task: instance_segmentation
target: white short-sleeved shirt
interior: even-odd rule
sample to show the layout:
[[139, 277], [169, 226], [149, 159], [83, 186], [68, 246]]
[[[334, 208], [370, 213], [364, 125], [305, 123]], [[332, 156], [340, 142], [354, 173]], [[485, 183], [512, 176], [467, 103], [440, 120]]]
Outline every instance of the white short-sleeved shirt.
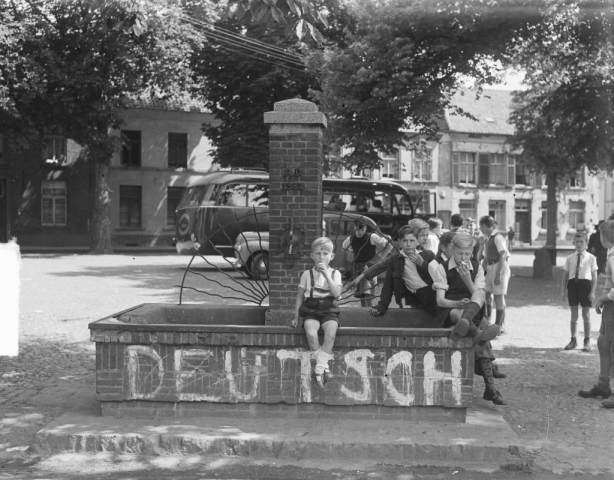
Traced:
[[[388, 240], [375, 233], [371, 233], [370, 236], [370, 243], [375, 246], [377, 251], [380, 251], [385, 248], [388, 244]], [[352, 236], [345, 238], [342, 246], [343, 250], [351, 250], [351, 242]], [[365, 233], [367, 236], [369, 233]]]
[[[434, 283], [442, 283], [442, 270], [443, 272], [443, 280], [446, 284], [447, 282], [444, 270], [439, 268], [441, 264], [436, 260], [432, 260], [428, 266], [428, 271]], [[441, 256], [445, 262], [448, 260], [446, 255], [442, 253]]]
[[[447, 277], [445, 269], [441, 263], [437, 267], [439, 271], [436, 274], [437, 280], [433, 277], [434, 282], [433, 288], [437, 290], [448, 290], [449, 286], [447, 281]], [[476, 288], [481, 289], [485, 289], [485, 278], [484, 271], [481, 265], [478, 265], [478, 270], [474, 279], [473, 282]], [[458, 266], [453, 256], [448, 263], [449, 270], [451, 270], [458, 267]], [[469, 261], [468, 266], [471, 271], [473, 271], [473, 265]], [[429, 264], [430, 269], [431, 264]]]
[[578, 255], [582, 256], [581, 257], [580, 265], [578, 275], [578, 279], [592, 280], [592, 273], [598, 270], [597, 262], [595, 256], [586, 251], [582, 252], [575, 252], [567, 257], [564, 268], [569, 274], [569, 279], [574, 279], [578, 262]]
[[429, 250], [436, 254], [438, 253], [439, 244], [440, 242], [439, 238], [435, 233], [431, 232], [429, 232], [427, 241], [424, 248], [425, 250]]
[[[313, 272], [314, 281], [313, 298], [322, 298], [330, 296], [334, 296], [330, 290], [330, 287], [324, 275], [315, 270], [315, 267], [311, 269]], [[299, 286], [305, 290], [304, 297], [308, 299], [311, 295], [311, 281], [310, 270], [305, 270], [302, 275]], [[328, 268], [328, 272], [335, 285], [342, 287], [342, 277], [340, 272], [329, 267]]]

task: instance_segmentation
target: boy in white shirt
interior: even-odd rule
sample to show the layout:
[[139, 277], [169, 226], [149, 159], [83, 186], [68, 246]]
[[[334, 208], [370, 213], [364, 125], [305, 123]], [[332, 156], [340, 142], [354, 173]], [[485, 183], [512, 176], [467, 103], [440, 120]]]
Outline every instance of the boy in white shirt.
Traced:
[[[295, 314], [290, 323], [293, 328], [299, 326], [299, 319], [303, 319], [303, 325], [312, 355], [316, 362], [314, 373], [314, 379], [318, 388], [324, 389], [327, 382], [333, 378], [327, 363], [333, 358], [332, 351], [339, 324], [339, 316], [338, 299], [341, 295], [342, 281], [340, 272], [331, 268], [329, 264], [334, 257], [333, 248], [333, 243], [328, 237], [320, 237], [313, 241], [311, 257], [315, 264], [314, 268], [304, 271], [301, 277], [295, 305]], [[320, 347], [318, 332], [321, 327], [324, 333], [324, 340]]]
[[577, 344], [576, 335], [579, 310], [581, 304], [584, 327], [584, 344], [583, 351], [589, 352], [591, 350], [590, 341], [591, 324], [590, 319], [590, 307], [595, 298], [598, 276], [598, 269], [596, 257], [587, 252], [587, 242], [586, 235], [582, 233], [576, 233], [573, 242], [577, 252], [568, 256], [564, 267], [561, 294], [563, 300], [567, 299], [571, 310], [571, 340], [564, 350], [576, 349]]

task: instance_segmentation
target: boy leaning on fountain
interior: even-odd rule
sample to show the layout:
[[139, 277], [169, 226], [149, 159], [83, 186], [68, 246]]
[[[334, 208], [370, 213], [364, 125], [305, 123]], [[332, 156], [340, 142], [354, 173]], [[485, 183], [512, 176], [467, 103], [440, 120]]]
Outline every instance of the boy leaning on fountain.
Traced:
[[[342, 277], [340, 271], [332, 269], [329, 265], [334, 257], [333, 248], [333, 243], [328, 237], [318, 237], [312, 244], [311, 258], [314, 260], [315, 266], [303, 272], [298, 289], [295, 307], [295, 313], [290, 325], [296, 328], [299, 324], [299, 318], [303, 320], [303, 325], [312, 355], [316, 362], [314, 377], [317, 388], [325, 389], [325, 383], [331, 380], [333, 376], [327, 363], [333, 358], [332, 351], [339, 322], [339, 314], [338, 299], [341, 293], [342, 285]], [[321, 327], [324, 333], [324, 340], [320, 347], [318, 332]]]

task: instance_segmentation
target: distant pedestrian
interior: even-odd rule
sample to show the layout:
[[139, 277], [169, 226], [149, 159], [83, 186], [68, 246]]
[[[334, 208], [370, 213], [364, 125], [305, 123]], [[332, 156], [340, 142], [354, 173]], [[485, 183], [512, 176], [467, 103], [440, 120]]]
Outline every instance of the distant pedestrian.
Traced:
[[515, 232], [512, 227], [511, 225], [507, 233], [508, 243], [508, 249], [510, 252], [513, 251], [515, 240]]
[[605, 269], [607, 258], [607, 250], [602, 244], [600, 238], [599, 227], [605, 221], [601, 220], [595, 228], [596, 231], [590, 235], [588, 242], [588, 252], [594, 255], [597, 260], [598, 274], [605, 273]]
[[591, 350], [590, 341], [591, 324], [590, 319], [590, 308], [594, 300], [598, 278], [596, 257], [586, 251], [587, 243], [585, 233], [576, 233], [573, 243], [577, 251], [568, 256], [565, 263], [561, 294], [563, 300], [567, 299], [571, 310], [571, 339], [565, 350], [575, 349], [577, 345], [576, 335], [579, 305], [582, 307], [582, 316], [584, 324], [584, 344], [583, 351], [589, 352]]
[[511, 277], [511, 272], [509, 264], [510, 254], [507, 248], [505, 238], [497, 230], [497, 224], [493, 217], [489, 216], [484, 216], [480, 218], [480, 229], [486, 239], [481, 250], [481, 254], [486, 265], [486, 283], [485, 290], [493, 295], [495, 304], [496, 312], [495, 323], [501, 328], [501, 333], [505, 333], [505, 311], [506, 307], [505, 296], [507, 293], [509, 278]]
[[[325, 384], [333, 377], [327, 364], [333, 358], [332, 351], [339, 324], [339, 314], [338, 299], [341, 295], [342, 281], [340, 272], [330, 267], [330, 263], [334, 257], [333, 248], [333, 243], [328, 237], [320, 237], [313, 241], [311, 256], [315, 264], [313, 268], [303, 272], [298, 288], [294, 316], [290, 322], [292, 327], [300, 326], [299, 319], [303, 319], [303, 325], [312, 356], [316, 363], [314, 374], [314, 378], [317, 388], [325, 389]], [[320, 347], [318, 332], [321, 328], [324, 334], [323, 342]]]
[[436, 256], [439, 252], [439, 238], [441, 234], [441, 229], [442, 223], [440, 219], [434, 218], [429, 218], [427, 221], [430, 230], [429, 231], [428, 238], [424, 249], [432, 251]]
[[597, 343], [600, 363], [598, 382], [592, 389], [579, 391], [579, 395], [584, 398], [609, 397], [601, 403], [606, 408], [614, 408], [614, 396], [610, 387], [610, 373], [614, 360], [613, 356], [614, 338], [614, 221], [608, 220], [600, 225], [600, 236], [603, 246], [607, 248], [606, 278], [605, 289], [607, 293], [596, 299], [593, 304], [597, 313], [603, 315]]
[[450, 230], [454, 232], [462, 231], [464, 227], [463, 227], [465, 222], [464, 217], [460, 214], [456, 214], [452, 215], [450, 220], [451, 228]]

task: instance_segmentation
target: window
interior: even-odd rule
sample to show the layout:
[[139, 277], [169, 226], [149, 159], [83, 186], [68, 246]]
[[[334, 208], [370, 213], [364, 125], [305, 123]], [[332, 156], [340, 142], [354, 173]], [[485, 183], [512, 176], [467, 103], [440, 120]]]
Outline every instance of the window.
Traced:
[[459, 213], [465, 218], [477, 218], [476, 207], [476, 201], [462, 200], [459, 203], [459, 209], [460, 209]]
[[249, 207], [269, 207], [269, 187], [265, 184], [260, 185], [248, 185], [247, 190], [247, 203]]
[[417, 181], [432, 181], [432, 149], [427, 149], [423, 150], [416, 150], [412, 151], [413, 163], [413, 179]]
[[381, 178], [393, 178], [397, 179], [399, 175], [399, 168], [398, 151], [392, 155], [384, 154], [379, 155], [382, 162], [381, 169], [380, 167]]
[[228, 184], [221, 188], [217, 198], [217, 206], [227, 206], [244, 207], [247, 205], [246, 190], [246, 184]]
[[168, 166], [177, 168], [180, 167], [187, 168], [188, 148], [188, 135], [180, 133], [168, 133]]
[[43, 162], [51, 164], [60, 164], [66, 162], [66, 141], [65, 137], [57, 135], [45, 135], [43, 138]]
[[489, 215], [493, 217], [497, 222], [499, 228], [504, 229], [506, 228], [506, 222], [505, 201], [491, 200], [488, 205]]
[[572, 188], [576, 187], [577, 188], [583, 188], [584, 186], [583, 176], [583, 172], [582, 170], [578, 170], [573, 174], [568, 177], [567, 182], [567, 186]]
[[531, 172], [528, 165], [519, 157], [516, 157], [515, 172], [515, 185], [522, 185], [531, 186]]
[[454, 152], [453, 157], [453, 177], [454, 183], [475, 184], [476, 182], [476, 154], [467, 152]]
[[323, 168], [325, 176], [333, 178], [343, 178], [343, 166], [341, 156], [341, 149], [334, 145], [330, 145], [326, 147], [326, 151], [324, 157], [324, 163]]
[[44, 226], [65, 226], [67, 221], [66, 182], [54, 181], [52, 182], [42, 182], [41, 187], [41, 224]]
[[[492, 185], [503, 186], [507, 184], [507, 169], [513, 170], [513, 157], [511, 165], [504, 154], [478, 154], [478, 181], [479, 185]], [[510, 178], [514, 178], [513, 172]]]
[[542, 201], [541, 209], [542, 211], [541, 228], [543, 229], [547, 229], [548, 216], [548, 212], [547, 201]]
[[129, 228], [141, 228], [141, 186], [120, 186], [120, 227]]
[[121, 132], [123, 145], [122, 150], [121, 164], [129, 166], [141, 166], [141, 132], [139, 131], [122, 130]]
[[577, 230], [582, 230], [585, 228], [584, 221], [584, 217], [585, 203], [582, 201], [569, 201], [569, 222], [570, 228], [574, 228]]
[[178, 207], [182, 197], [184, 191], [184, 187], [167, 187], [167, 219], [166, 224], [169, 226], [174, 226], [176, 223], [175, 211]]

